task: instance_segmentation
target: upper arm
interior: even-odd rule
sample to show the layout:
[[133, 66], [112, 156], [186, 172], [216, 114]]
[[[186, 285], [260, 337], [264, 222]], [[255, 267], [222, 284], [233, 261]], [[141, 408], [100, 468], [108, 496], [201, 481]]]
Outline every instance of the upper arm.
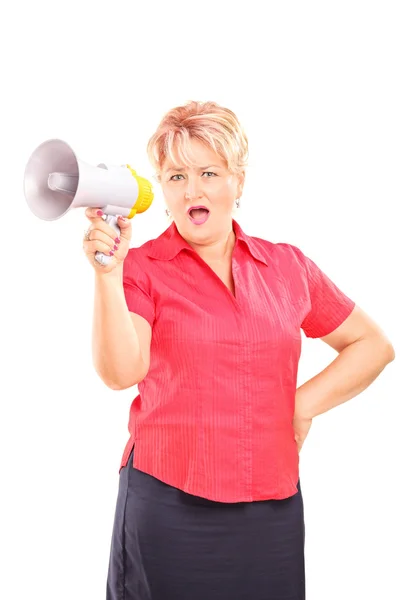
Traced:
[[143, 362], [145, 368], [140, 380], [143, 380], [147, 374], [149, 370], [150, 364], [150, 350], [152, 335], [152, 328], [149, 322], [143, 317], [135, 313], [130, 312], [131, 319], [135, 328], [137, 335], [139, 339], [139, 344]]
[[296, 249], [302, 265], [304, 266], [307, 279], [310, 308], [302, 323], [302, 327], [307, 337], [318, 338], [338, 352], [353, 343], [368, 338], [372, 338], [382, 347], [388, 348], [390, 354], [394, 353], [390, 343], [378, 325], [350, 298], [308, 257]]
[[381, 329], [360, 307], [355, 306], [349, 316], [332, 332], [320, 338], [324, 342], [330, 346], [338, 352], [340, 352], [347, 346], [357, 341], [368, 338], [375, 337], [377, 341], [391, 348], [391, 344]]
[[315, 262], [305, 255], [298, 248], [294, 247], [301, 267], [301, 272], [302, 276], [300, 286], [301, 291], [306, 299], [307, 311], [303, 316], [301, 327], [308, 338], [325, 338], [331, 333], [337, 330], [352, 314], [355, 308], [355, 302], [340, 289], [319, 267]]
[[148, 373], [150, 366], [150, 351], [152, 336], [152, 329], [155, 318], [155, 303], [153, 298], [151, 280], [151, 270], [148, 263], [144, 263], [144, 255], [140, 248], [132, 248], [125, 259], [123, 269], [123, 288], [126, 302], [132, 322], [134, 326], [139, 340], [139, 344], [143, 363], [143, 371], [138, 382], [142, 381]]

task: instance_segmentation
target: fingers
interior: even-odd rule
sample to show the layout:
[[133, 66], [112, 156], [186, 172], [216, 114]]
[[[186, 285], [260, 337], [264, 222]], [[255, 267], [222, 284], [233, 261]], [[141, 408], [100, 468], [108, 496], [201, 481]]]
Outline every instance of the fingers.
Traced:
[[98, 208], [93, 208], [90, 207], [86, 208], [85, 213], [86, 217], [92, 222], [97, 222], [104, 221], [102, 217], [104, 213]]
[[[85, 214], [88, 219], [94, 223], [100, 223], [101, 221], [105, 222], [103, 218], [104, 214], [101, 210], [102, 209], [88, 207], [85, 211]], [[125, 217], [119, 216], [118, 219], [118, 223], [124, 224], [122, 225], [129, 228], [130, 223], [129, 219]]]
[[112, 250], [114, 245], [119, 243], [121, 236], [116, 233], [115, 229], [104, 220], [102, 211], [95, 208], [87, 208], [85, 213], [92, 225], [87, 229], [90, 235], [90, 240], [97, 239], [109, 245]]
[[125, 237], [127, 239], [131, 238], [130, 237], [131, 223], [130, 219], [122, 217], [118, 217], [118, 225], [121, 231], [121, 237]]
[[89, 228], [88, 232], [89, 240], [84, 240], [84, 243], [91, 252], [99, 251], [107, 254], [111, 252], [114, 253], [118, 250], [120, 242], [120, 238], [115, 237], [114, 239], [108, 235], [99, 230]]
[[109, 270], [123, 262], [129, 250], [129, 246], [132, 230], [130, 219], [122, 217], [118, 217], [119, 235], [115, 230], [105, 219], [101, 209], [89, 207], [85, 209], [85, 214], [90, 222], [90, 226], [86, 231], [83, 242], [83, 249], [89, 260], [93, 264], [97, 267], [101, 267], [103, 271], [105, 266], [98, 263], [92, 261], [96, 251], [115, 258], [105, 267]]

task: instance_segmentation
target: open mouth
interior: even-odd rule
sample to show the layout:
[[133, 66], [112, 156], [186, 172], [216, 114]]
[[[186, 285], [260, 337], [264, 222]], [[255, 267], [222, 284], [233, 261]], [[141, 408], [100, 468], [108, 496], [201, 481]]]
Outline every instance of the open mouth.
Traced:
[[204, 223], [208, 220], [210, 214], [209, 210], [204, 207], [194, 207], [188, 211], [188, 214], [189, 218], [193, 224], [200, 225]]

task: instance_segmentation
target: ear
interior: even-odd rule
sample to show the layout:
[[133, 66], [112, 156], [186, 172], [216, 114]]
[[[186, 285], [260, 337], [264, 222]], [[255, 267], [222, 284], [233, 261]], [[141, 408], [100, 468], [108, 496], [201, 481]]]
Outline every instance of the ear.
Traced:
[[242, 194], [245, 181], [246, 174], [244, 170], [238, 175], [238, 196], [239, 198]]

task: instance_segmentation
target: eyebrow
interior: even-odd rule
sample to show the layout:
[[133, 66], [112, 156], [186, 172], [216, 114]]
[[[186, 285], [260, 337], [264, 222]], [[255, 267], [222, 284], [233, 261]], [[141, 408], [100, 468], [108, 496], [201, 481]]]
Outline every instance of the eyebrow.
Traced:
[[[199, 166], [199, 170], [203, 170], [202, 171], [206, 170], [210, 168], [221, 168], [221, 165], [206, 165], [208, 166], [200, 167]], [[171, 167], [167, 169], [166, 172], [173, 171], [181, 171], [185, 170], [185, 167]]]

